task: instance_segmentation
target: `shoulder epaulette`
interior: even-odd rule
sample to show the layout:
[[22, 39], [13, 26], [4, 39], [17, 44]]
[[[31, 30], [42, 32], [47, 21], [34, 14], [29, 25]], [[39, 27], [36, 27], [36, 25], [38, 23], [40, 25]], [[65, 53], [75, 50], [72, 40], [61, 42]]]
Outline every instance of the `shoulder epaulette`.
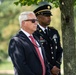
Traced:
[[48, 28], [52, 29], [56, 29], [53, 27], [48, 27]]

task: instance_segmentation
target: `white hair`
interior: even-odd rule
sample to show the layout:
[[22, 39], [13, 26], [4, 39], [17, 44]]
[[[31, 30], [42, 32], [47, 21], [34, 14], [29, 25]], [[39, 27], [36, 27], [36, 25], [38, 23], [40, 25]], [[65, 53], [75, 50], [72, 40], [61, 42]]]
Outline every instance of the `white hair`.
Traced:
[[27, 20], [28, 19], [28, 15], [32, 13], [33, 14], [35, 14], [31, 11], [27, 11], [29, 12], [23, 12], [19, 15], [19, 19], [20, 27], [22, 25], [22, 21]]

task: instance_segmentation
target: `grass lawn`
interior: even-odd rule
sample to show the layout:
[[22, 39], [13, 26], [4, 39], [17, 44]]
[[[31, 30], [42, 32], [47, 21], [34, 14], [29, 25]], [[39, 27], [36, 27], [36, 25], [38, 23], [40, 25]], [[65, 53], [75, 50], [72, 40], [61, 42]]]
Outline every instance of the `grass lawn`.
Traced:
[[1, 63], [0, 64], [0, 75], [15, 75], [13, 74], [14, 70], [13, 72], [13, 67], [12, 62], [8, 61], [4, 60], [6, 61], [4, 61]]
[[2, 61], [4, 62], [0, 63], [0, 70], [13, 70], [13, 67], [12, 62], [8, 61]]
[[[4, 62], [0, 63], [0, 75], [14, 75], [13, 66], [11, 61], [5, 61], [7, 60], [3, 61]], [[62, 75], [63, 75], [63, 63], [61, 66], [61, 71]]]

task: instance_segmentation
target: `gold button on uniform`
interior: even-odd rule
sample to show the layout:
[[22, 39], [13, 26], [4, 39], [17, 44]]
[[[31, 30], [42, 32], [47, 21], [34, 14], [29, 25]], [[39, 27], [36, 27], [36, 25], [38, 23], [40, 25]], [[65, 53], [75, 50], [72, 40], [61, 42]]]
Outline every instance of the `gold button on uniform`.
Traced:
[[42, 42], [42, 44], [43, 44], [43, 43]]
[[53, 49], [53, 47], [50, 48]]
[[53, 54], [53, 52], [50, 53]]
[[54, 59], [54, 57], [51, 58]]
[[55, 49], [57, 49], [57, 46], [55, 46]]

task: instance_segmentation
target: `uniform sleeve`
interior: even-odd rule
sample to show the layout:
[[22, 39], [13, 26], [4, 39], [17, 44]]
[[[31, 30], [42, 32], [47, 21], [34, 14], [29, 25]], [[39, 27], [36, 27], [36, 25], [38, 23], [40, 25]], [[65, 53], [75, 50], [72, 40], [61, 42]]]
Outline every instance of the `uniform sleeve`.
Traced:
[[8, 49], [9, 55], [10, 56], [14, 66], [16, 68], [17, 72], [20, 72], [21, 74], [22, 75], [26, 75], [24, 74], [29, 75], [35, 75], [30, 69], [26, 63], [25, 55], [23, 49], [23, 47], [21, 43], [18, 39], [14, 40], [16, 39], [11, 39], [9, 46], [9, 51]]
[[57, 41], [57, 47], [56, 60], [56, 65], [59, 69], [60, 68], [62, 57], [63, 50], [60, 43], [60, 37], [58, 31], [57, 32], [57, 38], [58, 36]]
[[46, 75], [51, 75], [50, 68], [48, 61], [46, 61], [47, 65], [46, 63], [46, 69], [47, 67], [46, 71]]

